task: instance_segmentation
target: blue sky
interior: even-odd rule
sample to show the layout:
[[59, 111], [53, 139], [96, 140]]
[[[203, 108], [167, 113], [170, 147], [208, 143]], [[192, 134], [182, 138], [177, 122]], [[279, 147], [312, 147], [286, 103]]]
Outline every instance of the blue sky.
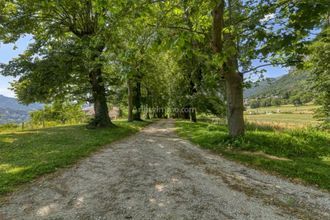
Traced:
[[[31, 36], [27, 36], [22, 38], [15, 44], [4, 44], [0, 43], [0, 63], [7, 63], [12, 59], [16, 57], [20, 54], [26, 49], [28, 45], [31, 40]], [[15, 94], [9, 89], [10, 85], [10, 83], [15, 79], [11, 77], [5, 77], [1, 75], [0, 76], [0, 94], [3, 95], [10, 97], [15, 97]], [[15, 45], [18, 48], [14, 49]]]
[[[1, 44], [0, 42], [0, 63], [6, 63], [10, 61], [12, 59], [16, 57], [24, 51], [27, 47], [32, 38], [30, 37], [32, 36], [27, 36], [22, 38], [15, 44]], [[11, 82], [15, 79], [11, 77], [5, 77], [0, 75], [0, 94], [3, 95], [10, 97], [15, 97], [15, 94], [9, 89], [10, 85], [10, 81]], [[266, 77], [277, 77], [285, 74], [289, 72], [287, 68], [277, 67], [266, 67], [267, 72], [265, 74]], [[257, 61], [253, 64], [257, 66], [259, 62], [258, 63]], [[17, 48], [14, 50], [15, 45]]]

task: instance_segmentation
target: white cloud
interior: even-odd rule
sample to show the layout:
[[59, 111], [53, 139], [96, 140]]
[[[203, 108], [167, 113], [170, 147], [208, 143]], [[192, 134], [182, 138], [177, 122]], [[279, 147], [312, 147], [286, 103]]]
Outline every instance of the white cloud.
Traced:
[[8, 89], [0, 88], [0, 95], [3, 95], [7, 97], [11, 97], [15, 98], [16, 96], [14, 92]]
[[274, 18], [275, 18], [275, 14], [273, 13], [265, 15], [263, 19], [259, 20], [262, 22], [266, 22]]

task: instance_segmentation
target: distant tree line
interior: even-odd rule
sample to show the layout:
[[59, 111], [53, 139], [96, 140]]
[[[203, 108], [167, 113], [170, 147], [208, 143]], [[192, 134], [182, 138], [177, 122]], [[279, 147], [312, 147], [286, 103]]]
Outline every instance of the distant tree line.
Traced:
[[291, 104], [295, 106], [298, 106], [303, 105], [309, 103], [313, 101], [313, 97], [312, 94], [308, 93], [307, 94], [301, 95], [298, 94], [296, 95], [280, 97], [267, 97], [250, 99], [248, 100], [247, 105], [251, 107], [252, 108], [267, 107], [274, 106], [278, 106]]

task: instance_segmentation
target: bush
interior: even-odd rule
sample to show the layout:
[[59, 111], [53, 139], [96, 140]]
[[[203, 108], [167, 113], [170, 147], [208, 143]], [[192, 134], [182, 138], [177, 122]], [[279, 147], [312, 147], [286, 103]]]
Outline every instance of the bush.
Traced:
[[77, 104], [63, 103], [54, 103], [54, 104], [50, 106], [46, 106], [41, 110], [35, 111], [30, 114], [32, 123], [38, 125], [51, 122], [58, 124], [75, 123], [85, 122], [86, 120], [86, 116], [84, 112], [82, 110], [81, 105]]
[[259, 101], [255, 100], [251, 102], [250, 107], [253, 109], [261, 107], [260, 106], [260, 105]]
[[19, 125], [15, 124], [2, 124], [4, 125], [0, 125], [0, 130], [8, 130], [15, 129], [19, 128]]

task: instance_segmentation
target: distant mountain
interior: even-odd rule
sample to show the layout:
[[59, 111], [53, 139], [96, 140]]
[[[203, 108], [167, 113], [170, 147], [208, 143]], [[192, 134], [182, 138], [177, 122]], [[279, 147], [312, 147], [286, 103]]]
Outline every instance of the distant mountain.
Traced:
[[279, 79], [273, 78], [268, 78], [266, 79], [252, 84], [252, 87], [244, 90], [244, 97], [246, 98], [255, 97], [253, 96], [258, 96], [258, 94], [261, 94], [266, 90]]
[[43, 105], [41, 104], [36, 104], [24, 105], [20, 103], [19, 103], [17, 99], [8, 97], [1, 95], [0, 96], [0, 108], [7, 108], [15, 110], [26, 111], [30, 111], [37, 110], [43, 107]]
[[258, 83], [255, 83], [251, 88], [244, 90], [244, 97], [248, 99], [255, 98], [260, 97], [258, 98], [263, 98], [277, 96], [284, 98], [286, 97], [304, 95], [310, 90], [311, 86], [309, 81], [308, 83], [309, 73], [305, 71], [294, 70], [290, 72], [290, 73], [279, 78], [269, 78]]
[[20, 123], [28, 120], [29, 118], [29, 112], [40, 109], [44, 106], [42, 104], [38, 104], [24, 105], [19, 103], [16, 98], [11, 98], [0, 95], [0, 124], [9, 123]]

